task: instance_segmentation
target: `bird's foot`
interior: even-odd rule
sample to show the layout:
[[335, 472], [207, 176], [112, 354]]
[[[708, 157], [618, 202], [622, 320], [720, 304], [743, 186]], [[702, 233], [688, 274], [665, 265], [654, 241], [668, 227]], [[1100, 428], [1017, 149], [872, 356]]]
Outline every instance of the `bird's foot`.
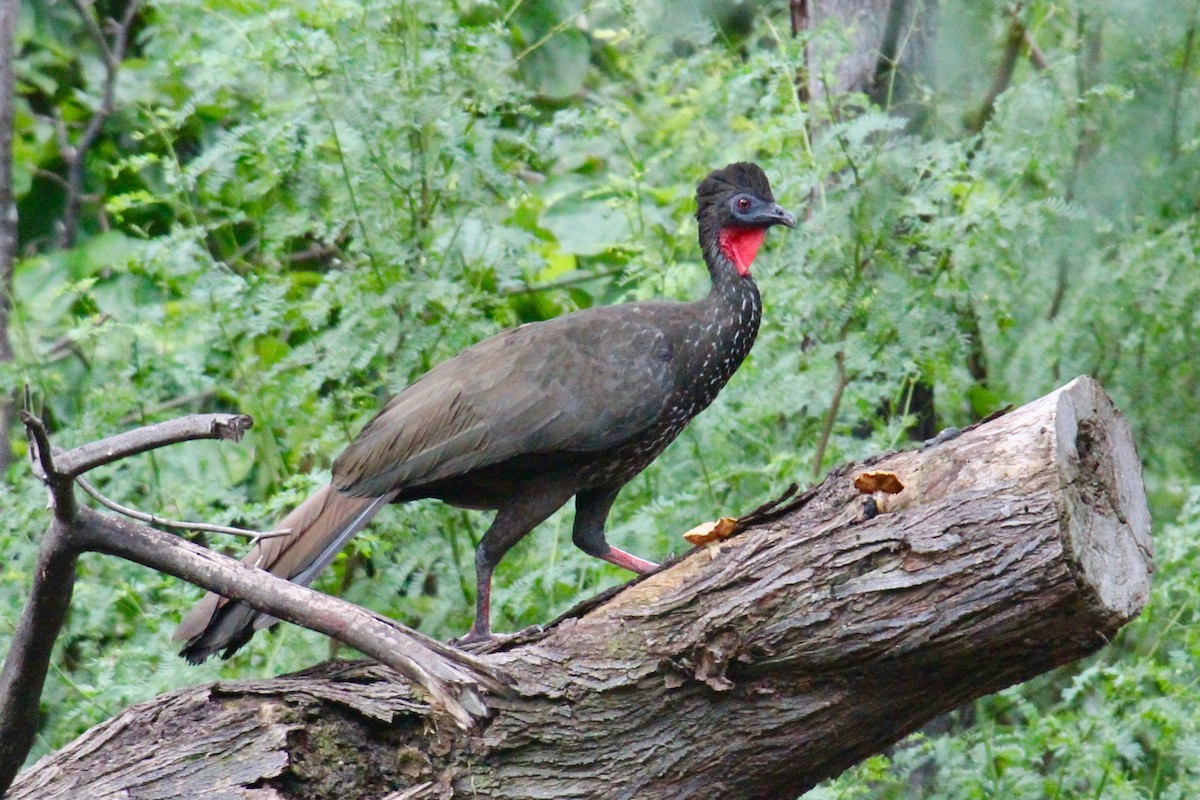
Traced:
[[488, 631], [480, 632], [473, 630], [463, 637], [449, 642], [454, 646], [474, 653], [493, 652], [503, 648], [511, 642], [531, 638], [544, 632], [544, 628], [539, 625], [533, 625], [515, 633], [499, 634]]
[[489, 629], [478, 629], [474, 627], [463, 637], [452, 640], [450, 643], [456, 646], [471, 645], [491, 642], [497, 638]]

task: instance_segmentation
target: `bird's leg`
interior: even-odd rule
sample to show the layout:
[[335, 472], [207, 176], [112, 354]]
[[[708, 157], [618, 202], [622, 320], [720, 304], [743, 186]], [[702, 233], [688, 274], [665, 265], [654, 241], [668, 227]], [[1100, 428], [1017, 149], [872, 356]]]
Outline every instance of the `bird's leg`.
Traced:
[[534, 528], [561, 507], [570, 497], [570, 491], [550, 491], [543, 485], [501, 508], [479, 543], [476, 553], [476, 572], [477, 590], [475, 619], [467, 635], [458, 640], [459, 645], [489, 640], [493, 638], [490, 627], [490, 592], [492, 575], [495, 567], [507, 551]]
[[638, 557], [630, 553], [609, 545], [607, 554], [599, 557], [608, 562], [641, 575], [657, 569], [658, 564]]
[[576, 514], [573, 532], [573, 543], [588, 554], [639, 574], [643, 574], [657, 568], [656, 564], [611, 546], [605, 538], [604, 526], [611, 507], [619, 491], [619, 487], [614, 489], [584, 491], [576, 495]]

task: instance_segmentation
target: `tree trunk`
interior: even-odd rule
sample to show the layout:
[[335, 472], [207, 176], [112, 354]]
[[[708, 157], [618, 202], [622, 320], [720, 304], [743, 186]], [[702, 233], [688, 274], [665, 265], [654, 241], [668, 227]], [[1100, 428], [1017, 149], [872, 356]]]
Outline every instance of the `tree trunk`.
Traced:
[[[1085, 377], [1005, 416], [923, 449], [883, 455], [837, 471], [801, 502], [721, 542], [700, 547], [668, 566], [486, 656], [516, 680], [512, 695], [488, 698], [492, 716], [468, 733], [437, 717], [409, 685], [379, 664], [334, 662], [274, 680], [225, 682], [177, 692], [129, 709], [32, 767], [14, 783], [9, 800], [89, 797], [290, 798], [640, 798], [793, 798], [949, 709], [1091, 653], [1103, 646], [1146, 602], [1152, 568], [1148, 516], [1138, 462], [1128, 426], [1096, 383]], [[867, 469], [893, 472], [905, 486], [897, 495], [861, 495], [852, 480]]]
[[886, 108], [908, 100], [915, 85], [932, 80], [932, 56], [938, 0], [790, 0], [793, 33], [807, 32], [813, 35], [806, 48], [802, 99], [817, 101], [858, 91], [867, 94], [874, 103]]
[[[15, 83], [14, 68], [15, 34], [19, 2], [15, 0], [0, 0], [0, 365], [6, 365], [14, 360], [10, 336], [10, 320], [13, 307], [13, 276], [18, 246], [16, 201], [13, 184], [13, 139], [15, 123], [14, 89]], [[0, 473], [7, 471], [13, 457], [10, 434], [12, 420], [12, 401], [6, 388], [0, 395]]]

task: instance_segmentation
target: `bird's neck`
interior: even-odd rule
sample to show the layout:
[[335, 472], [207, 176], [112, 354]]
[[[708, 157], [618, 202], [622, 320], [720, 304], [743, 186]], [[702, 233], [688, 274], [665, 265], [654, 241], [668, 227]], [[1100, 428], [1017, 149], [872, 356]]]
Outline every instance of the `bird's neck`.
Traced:
[[[740, 268], [726, 253], [717, 236], [702, 238], [703, 252], [712, 280], [712, 287], [707, 297], [697, 303], [700, 319], [697, 339], [698, 353], [704, 351], [705, 363], [701, 367], [701, 373], [716, 369], [721, 375], [706, 376], [704, 380], [719, 379], [714, 388], [719, 389], [744, 359], [754, 342], [759, 328], [762, 307], [758, 287], [747, 269]], [[719, 353], [721, 358], [708, 362], [709, 353]]]
[[[753, 327], [757, 330], [761, 306], [758, 288], [750, 273], [750, 268], [762, 238], [763, 230], [737, 236], [729, 234], [730, 228], [714, 231], [701, 231], [701, 249], [709, 271], [712, 285], [709, 295], [705, 302], [713, 306], [720, 306], [738, 311], [735, 316], [742, 316], [741, 311], [753, 307]], [[743, 322], [750, 323], [748, 317]]]

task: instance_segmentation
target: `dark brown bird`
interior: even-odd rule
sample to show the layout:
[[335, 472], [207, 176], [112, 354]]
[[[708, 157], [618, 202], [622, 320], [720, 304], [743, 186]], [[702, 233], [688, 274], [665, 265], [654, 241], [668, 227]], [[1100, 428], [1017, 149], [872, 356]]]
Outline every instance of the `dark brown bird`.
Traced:
[[[655, 459], [696, 414], [709, 405], [748, 353], [757, 335], [761, 312], [760, 295], [749, 270], [769, 226], [795, 224], [794, 218], [774, 201], [766, 175], [753, 163], [734, 163], [707, 176], [697, 189], [699, 240], [713, 282], [708, 296], [693, 303], [642, 302], [588, 309], [504, 331], [441, 363], [394, 397], [334, 462], [331, 481], [278, 523], [292, 533], [256, 543], [244, 561], [307, 586], [384, 504], [433, 497], [459, 507], [498, 511], [476, 552], [477, 596], [475, 621], [464, 642], [490, 638], [489, 594], [493, 568], [517, 541], [575, 496], [574, 543], [588, 554], [641, 574], [656, 565], [607, 544], [603, 525], [620, 489]], [[181, 654], [194, 664], [221, 650], [226, 658], [275, 619], [210, 593], [182, 620], [174, 639], [187, 641]]]

